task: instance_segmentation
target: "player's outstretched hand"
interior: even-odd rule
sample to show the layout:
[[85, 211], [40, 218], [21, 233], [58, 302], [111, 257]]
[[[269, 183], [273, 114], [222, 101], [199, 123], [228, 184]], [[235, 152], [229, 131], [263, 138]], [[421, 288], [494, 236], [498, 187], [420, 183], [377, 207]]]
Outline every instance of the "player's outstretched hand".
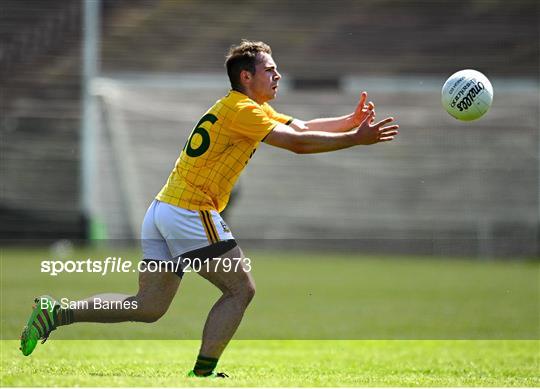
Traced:
[[362, 145], [369, 145], [382, 142], [392, 141], [398, 133], [399, 125], [393, 123], [395, 118], [389, 117], [384, 119], [374, 124], [374, 120], [375, 113], [372, 111], [367, 119], [360, 126], [355, 133], [357, 144]]
[[367, 93], [365, 91], [361, 93], [359, 102], [353, 114], [353, 123], [354, 127], [359, 127], [371, 114], [371, 112], [374, 112], [374, 107], [375, 107], [374, 103], [370, 101], [367, 105], [366, 103], [367, 99]]

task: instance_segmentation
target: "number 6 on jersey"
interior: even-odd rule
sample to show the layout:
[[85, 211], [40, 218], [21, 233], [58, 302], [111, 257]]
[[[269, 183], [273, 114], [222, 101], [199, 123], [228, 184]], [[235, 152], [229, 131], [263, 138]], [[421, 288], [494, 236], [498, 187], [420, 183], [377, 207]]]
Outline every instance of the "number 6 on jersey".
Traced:
[[[216, 116], [212, 114], [206, 114], [200, 119], [185, 145], [184, 149], [186, 153], [189, 157], [199, 157], [207, 151], [210, 146], [210, 136], [207, 130], [200, 126], [205, 122], [209, 122], [213, 124], [218, 120]], [[198, 143], [198, 147], [194, 148], [192, 145], [194, 137], [198, 134], [201, 139]]]

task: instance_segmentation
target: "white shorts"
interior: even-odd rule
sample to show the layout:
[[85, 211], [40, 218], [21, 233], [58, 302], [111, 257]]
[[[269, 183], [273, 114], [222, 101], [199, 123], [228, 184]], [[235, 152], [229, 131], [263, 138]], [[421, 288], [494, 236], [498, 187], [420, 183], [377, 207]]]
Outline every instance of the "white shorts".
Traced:
[[161, 260], [173, 260], [190, 251], [195, 250], [223, 241], [234, 239], [230, 230], [217, 211], [199, 211], [189, 210], [156, 200], [154, 200], [147, 211], [142, 225], [141, 240], [144, 259]]

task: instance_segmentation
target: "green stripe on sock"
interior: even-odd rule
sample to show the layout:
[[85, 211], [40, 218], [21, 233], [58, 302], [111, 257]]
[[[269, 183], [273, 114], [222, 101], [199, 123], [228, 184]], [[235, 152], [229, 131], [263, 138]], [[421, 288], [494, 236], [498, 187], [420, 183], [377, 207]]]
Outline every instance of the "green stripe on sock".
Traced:
[[56, 315], [56, 319], [55, 321], [57, 326], [60, 326], [72, 324], [74, 321], [74, 314], [73, 309], [68, 308], [64, 309], [60, 308], [57, 313]]

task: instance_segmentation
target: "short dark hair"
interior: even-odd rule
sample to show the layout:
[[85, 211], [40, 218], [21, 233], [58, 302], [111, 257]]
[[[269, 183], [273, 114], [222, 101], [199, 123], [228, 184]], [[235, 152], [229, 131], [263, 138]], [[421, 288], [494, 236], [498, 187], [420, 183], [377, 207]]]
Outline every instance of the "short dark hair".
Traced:
[[240, 75], [241, 71], [246, 70], [255, 75], [255, 66], [257, 63], [257, 55], [260, 53], [272, 54], [270, 46], [261, 41], [253, 41], [242, 39], [239, 45], [235, 45], [231, 46], [227, 55], [225, 63], [232, 90], [242, 91], [242, 86], [240, 82]]

